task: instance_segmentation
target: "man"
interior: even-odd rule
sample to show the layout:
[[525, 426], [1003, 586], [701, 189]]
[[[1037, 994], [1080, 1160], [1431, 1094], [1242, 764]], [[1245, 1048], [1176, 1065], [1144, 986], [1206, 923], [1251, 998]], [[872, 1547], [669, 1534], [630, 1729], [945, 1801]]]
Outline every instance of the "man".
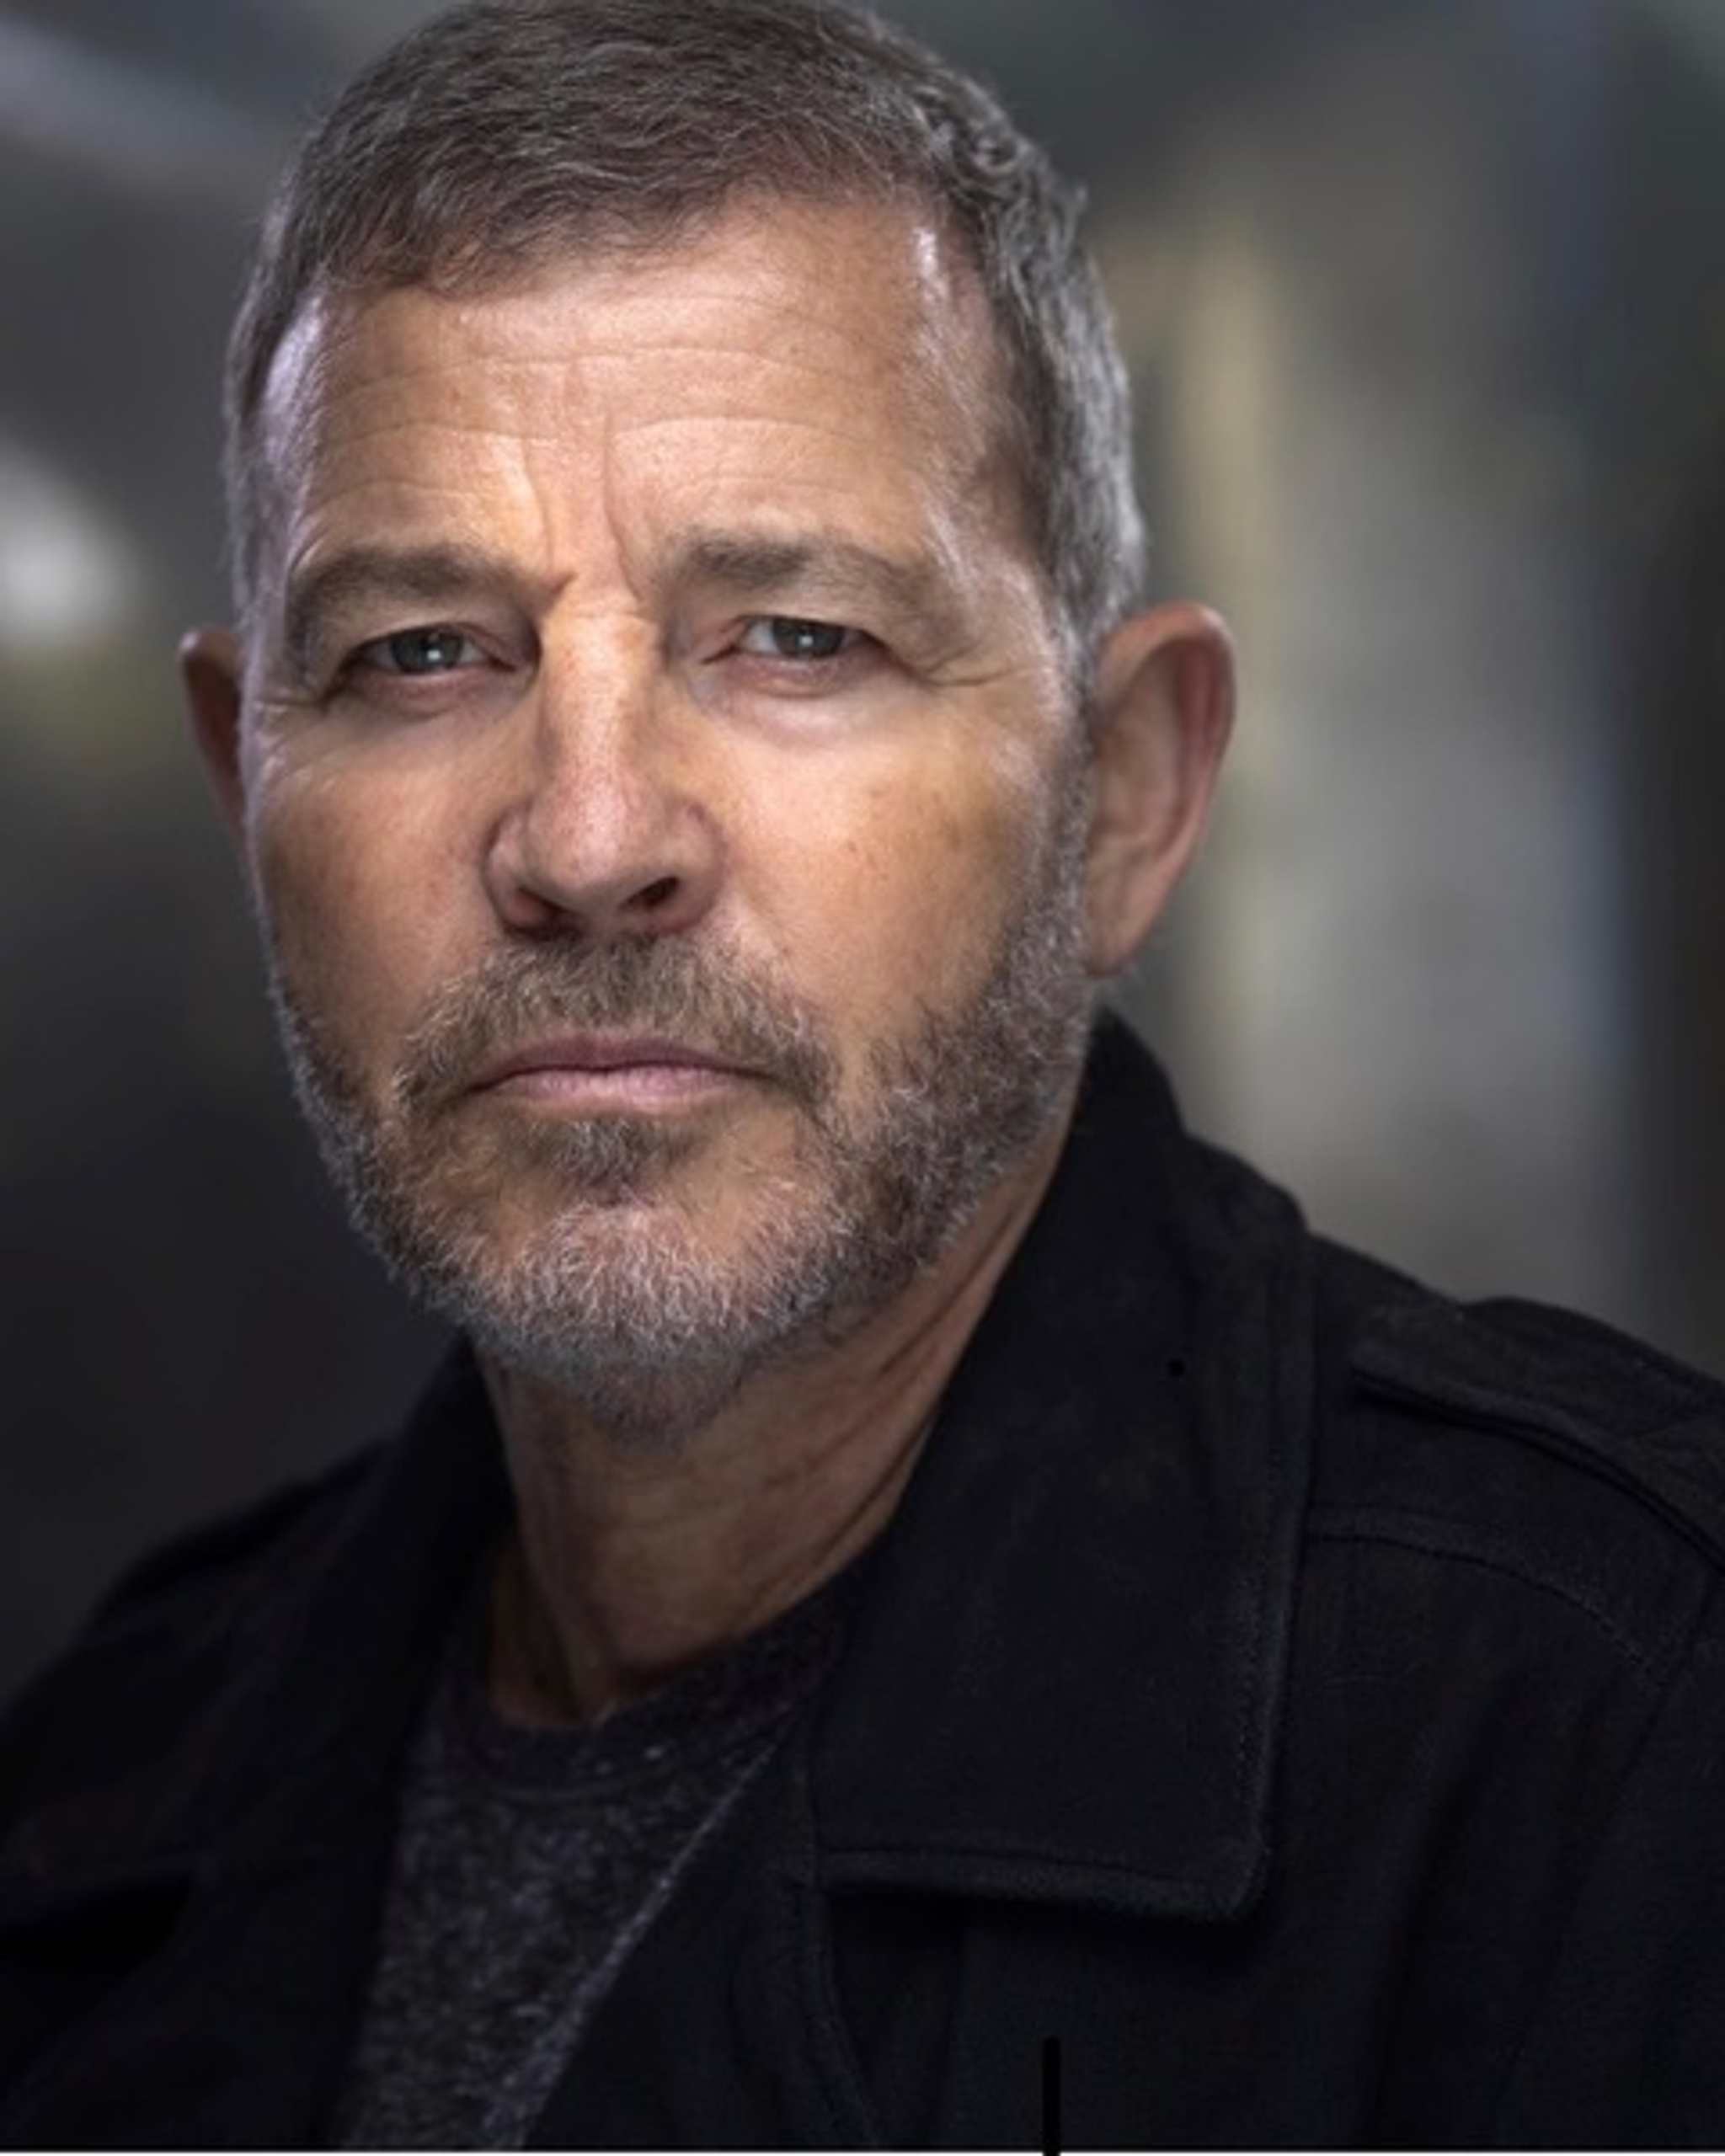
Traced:
[[0, 1794], [0, 2132], [12, 2145], [1009, 2144], [1063, 2126], [1075, 2144], [1711, 2141], [1725, 2130], [1725, 1484], [1713, 1389], [1581, 1321], [1515, 1305], [1465, 1311], [1310, 1236], [1284, 1198], [1183, 1136], [1153, 1065], [1092, 996], [1146, 936], [1198, 840], [1230, 719], [1224, 633], [1194, 606], [1143, 607], [1120, 373], [1066, 194], [985, 97], [895, 34], [815, 0], [526, 0], [459, 9], [386, 56], [309, 136], [273, 211], [232, 347], [228, 435], [238, 626], [184, 646], [195, 733], [241, 848], [299, 1093], [361, 1230], [467, 1342], [394, 1446], [142, 1566], [7, 1726]]

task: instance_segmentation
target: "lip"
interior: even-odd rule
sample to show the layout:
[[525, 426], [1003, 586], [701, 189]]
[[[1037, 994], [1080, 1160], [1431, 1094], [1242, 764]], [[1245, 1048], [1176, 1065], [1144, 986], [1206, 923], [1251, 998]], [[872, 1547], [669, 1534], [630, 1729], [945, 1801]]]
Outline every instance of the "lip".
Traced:
[[561, 1037], [523, 1045], [484, 1067], [473, 1083], [473, 1090], [531, 1098], [610, 1101], [649, 1105], [654, 1100], [686, 1101], [760, 1075], [716, 1053], [658, 1035], [579, 1035]]

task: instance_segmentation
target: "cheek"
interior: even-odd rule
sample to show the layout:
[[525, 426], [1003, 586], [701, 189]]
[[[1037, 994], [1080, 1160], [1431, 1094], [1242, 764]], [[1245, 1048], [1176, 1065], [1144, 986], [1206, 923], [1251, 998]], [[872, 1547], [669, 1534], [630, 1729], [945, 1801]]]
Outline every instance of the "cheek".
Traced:
[[817, 965], [826, 977], [822, 996], [841, 1016], [876, 1011], [886, 1017], [912, 1003], [942, 1004], [968, 991], [993, 953], [1002, 926], [1013, 914], [1036, 851], [1044, 814], [1033, 787], [1001, 780], [983, 784], [975, 768], [946, 765], [924, 768], [910, 782], [900, 775], [830, 789], [817, 813], [797, 820], [798, 895], [788, 905], [779, 931], [794, 939], [788, 958]]
[[366, 787], [350, 773], [339, 782], [318, 777], [282, 782], [257, 798], [248, 828], [253, 881], [280, 963], [300, 998], [350, 1039], [398, 1028], [435, 983], [439, 960], [437, 926], [446, 912], [432, 887], [437, 852], [410, 800]]

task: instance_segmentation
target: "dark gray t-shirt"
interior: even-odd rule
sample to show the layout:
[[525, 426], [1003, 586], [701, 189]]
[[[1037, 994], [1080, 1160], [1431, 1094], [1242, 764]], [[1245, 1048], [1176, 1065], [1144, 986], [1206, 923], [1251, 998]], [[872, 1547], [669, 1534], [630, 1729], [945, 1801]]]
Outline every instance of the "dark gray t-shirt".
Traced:
[[855, 1566], [766, 1628], [641, 1701], [574, 1729], [530, 1730], [501, 1721], [484, 1692], [483, 1597], [471, 1595], [414, 1740], [376, 1968], [334, 2132], [338, 2147], [519, 2148], [605, 1991], [704, 1841], [718, 1828], [834, 1659]]

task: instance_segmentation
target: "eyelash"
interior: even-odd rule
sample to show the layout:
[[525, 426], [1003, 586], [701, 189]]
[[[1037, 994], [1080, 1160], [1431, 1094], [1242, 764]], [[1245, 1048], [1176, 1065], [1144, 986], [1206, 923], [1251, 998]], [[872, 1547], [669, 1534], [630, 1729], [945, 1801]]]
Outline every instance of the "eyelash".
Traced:
[[[477, 638], [451, 622], [431, 621], [392, 631], [358, 643], [341, 662], [333, 686], [337, 692], [371, 677], [374, 696], [420, 700], [435, 696], [438, 688], [490, 669], [499, 663]], [[743, 618], [725, 646], [712, 653], [713, 659], [730, 656], [767, 670], [763, 680], [777, 684], [783, 691], [825, 692], [879, 648], [868, 632], [814, 616], [764, 612]], [[441, 654], [444, 664], [416, 663]]]
[[[752, 616], [745, 623], [737, 640], [737, 648], [749, 654], [789, 664], [814, 666], [835, 664], [861, 647], [864, 641], [862, 632], [841, 625], [809, 617], [770, 614]], [[793, 643], [836, 641], [833, 648], [750, 650], [748, 638], [763, 632], [777, 644], [782, 632]]]
[[[359, 645], [346, 663], [347, 670], [366, 666], [392, 676], [409, 680], [436, 679], [452, 674], [477, 659], [483, 662], [486, 656], [474, 639], [451, 624], [433, 623], [397, 631]], [[457, 663], [419, 667], [401, 664], [398, 646], [442, 644], [454, 646]]]

